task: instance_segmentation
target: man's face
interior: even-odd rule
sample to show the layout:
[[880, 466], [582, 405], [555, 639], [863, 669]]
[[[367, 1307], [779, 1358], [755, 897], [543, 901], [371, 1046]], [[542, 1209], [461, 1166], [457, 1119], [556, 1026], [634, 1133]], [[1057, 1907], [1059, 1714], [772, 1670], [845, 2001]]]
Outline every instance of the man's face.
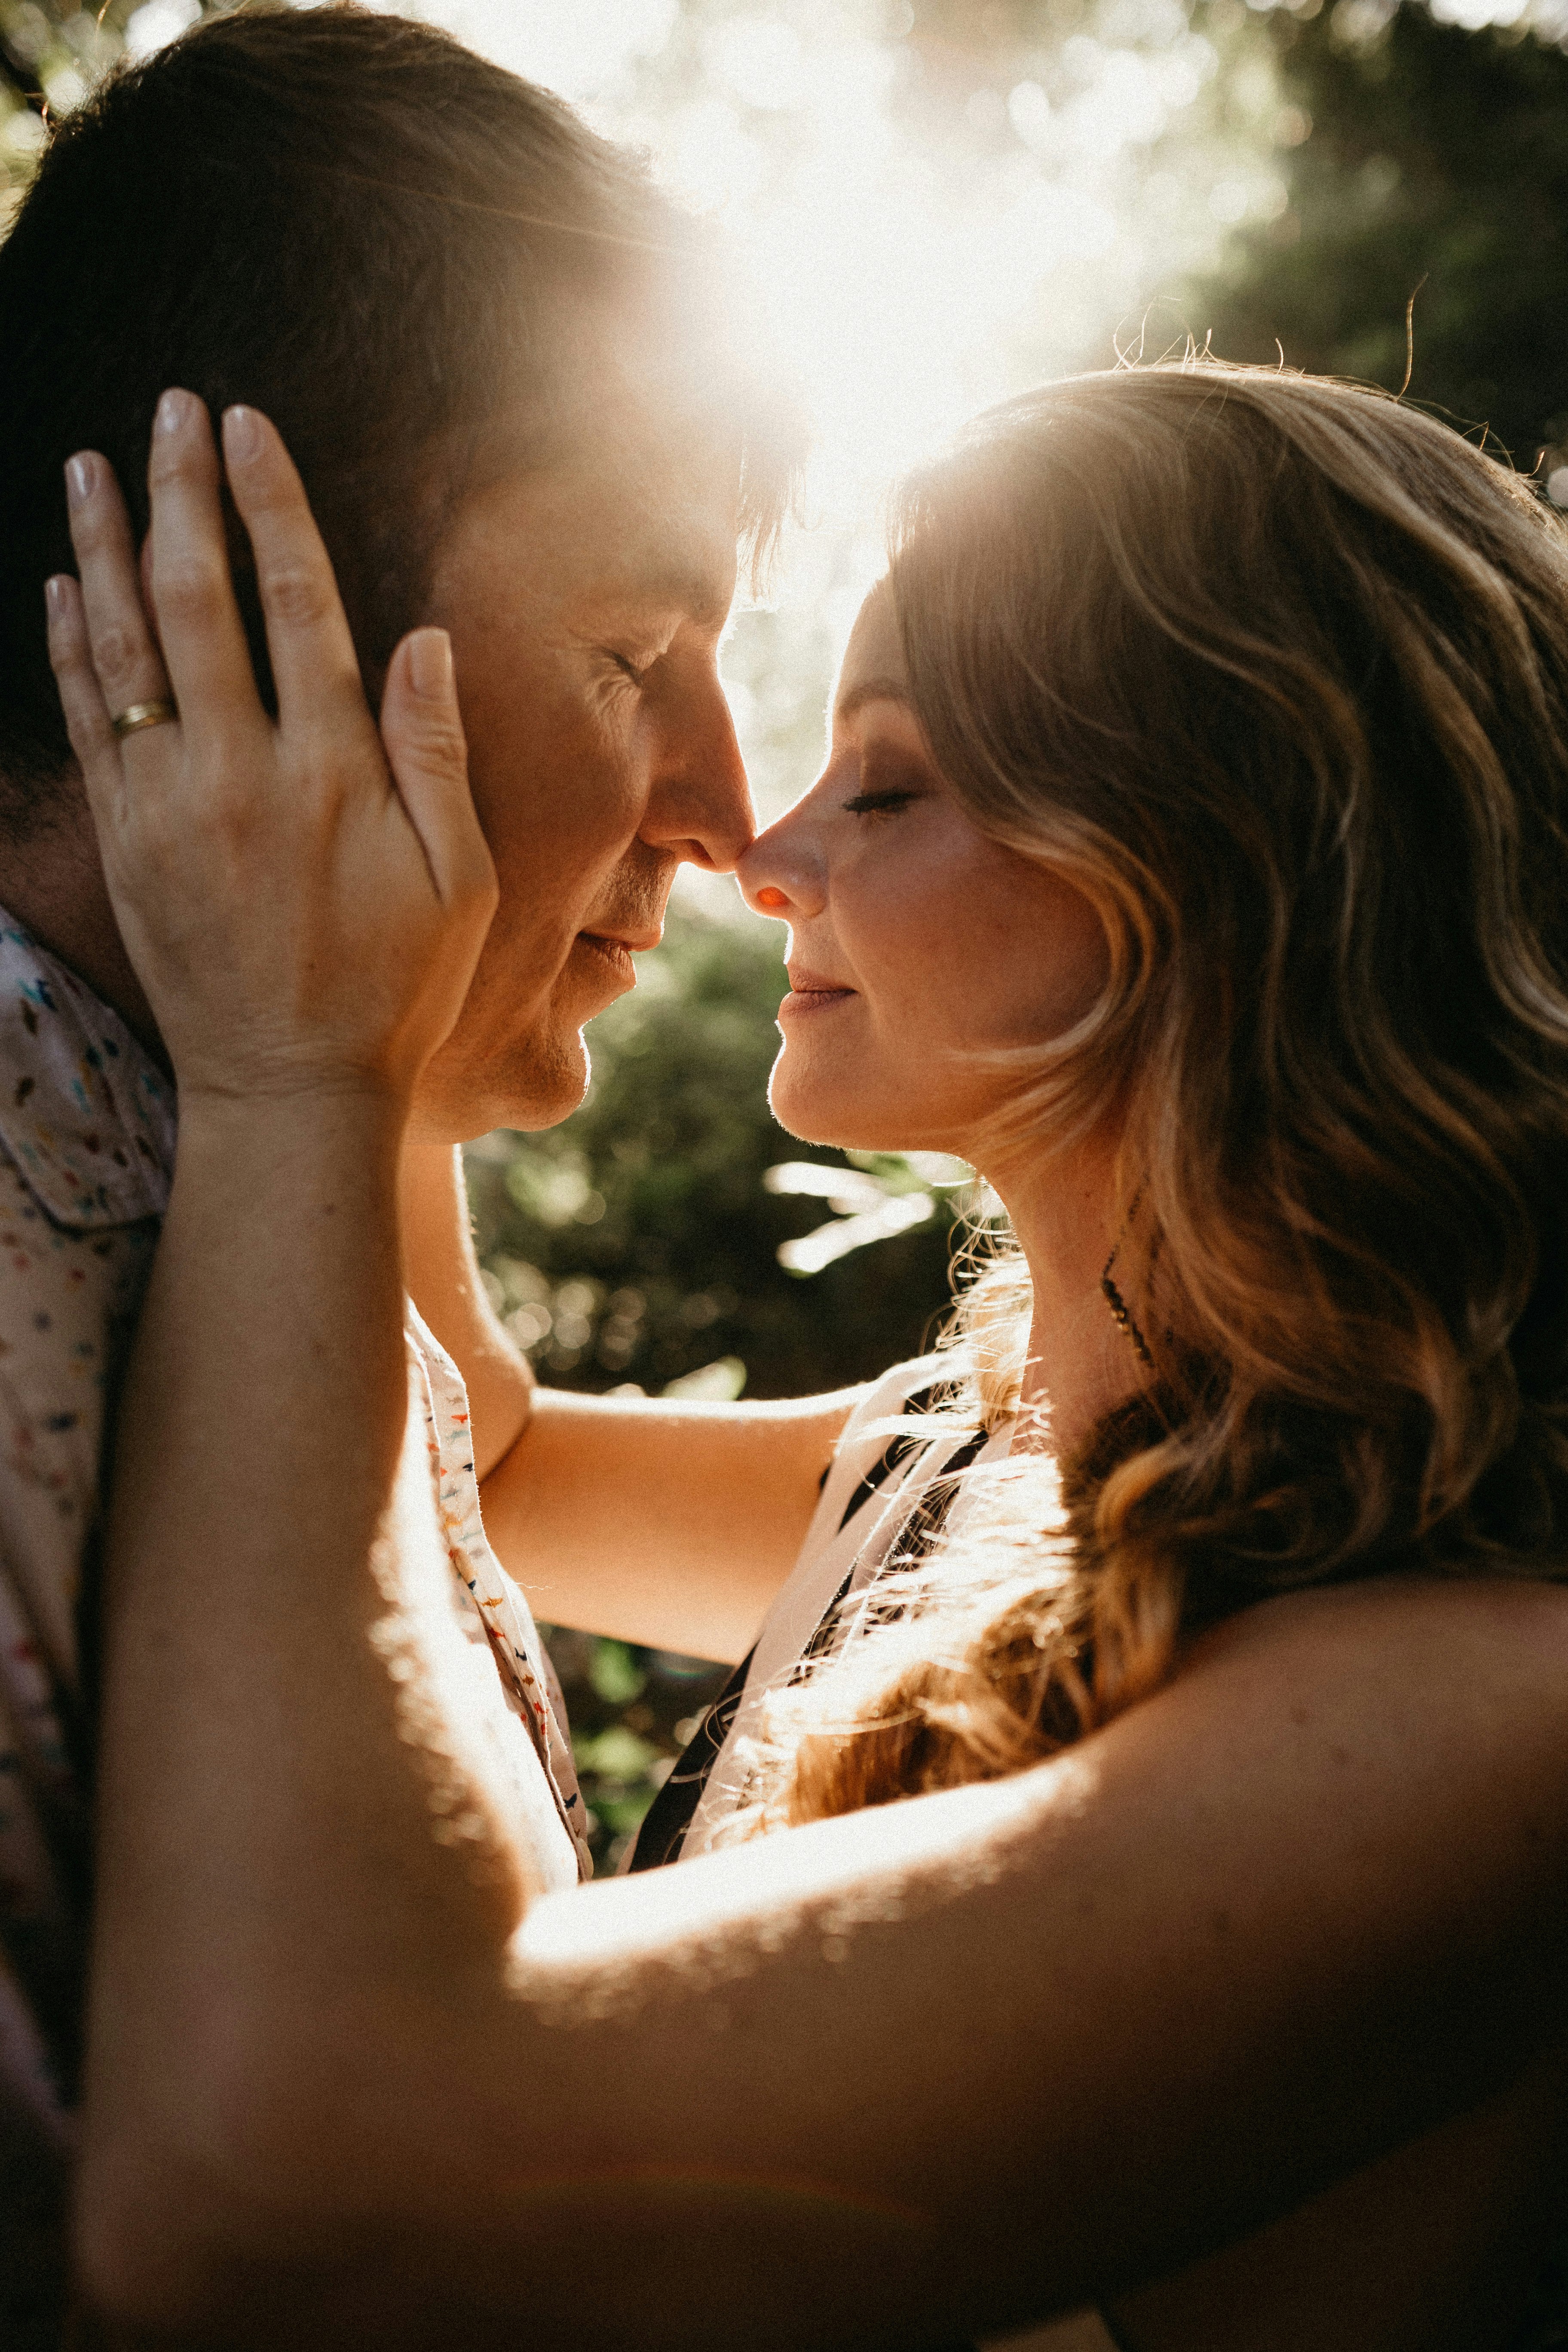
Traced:
[[501, 1125], [535, 1129], [563, 1118], [580, 1101], [588, 1073], [581, 1025], [635, 983], [630, 951], [657, 943], [674, 870], [682, 858], [718, 871], [731, 868], [753, 833], [747, 783], [718, 672], [718, 646], [734, 590], [738, 456], [705, 430], [624, 383], [605, 395], [569, 454], [541, 471], [510, 475], [474, 496], [459, 512], [440, 552], [427, 618], [450, 632], [476, 807], [499, 873], [500, 903], [462, 1013], [421, 1085], [415, 1126], [426, 1140], [462, 1140]]

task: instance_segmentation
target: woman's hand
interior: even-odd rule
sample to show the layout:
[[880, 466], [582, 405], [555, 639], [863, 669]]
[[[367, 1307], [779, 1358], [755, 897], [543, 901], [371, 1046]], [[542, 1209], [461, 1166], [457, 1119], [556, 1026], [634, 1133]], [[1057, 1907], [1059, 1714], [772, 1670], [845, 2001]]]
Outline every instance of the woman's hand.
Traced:
[[[149, 467], [153, 520], [148, 579], [156, 637], [143, 609], [127, 510], [108, 462], [89, 452], [69, 461], [68, 488], [80, 583], [64, 575], [47, 583], [50, 656], [96, 823], [115, 914], [174, 1061], [183, 1100], [368, 1088], [405, 1099], [458, 1013], [496, 902], [494, 869], [472, 808], [447, 635], [424, 628], [403, 639], [391, 662], [377, 735], [330, 563], [294, 468], [273, 425], [255, 410], [231, 407], [223, 417], [223, 469], [253, 548], [279, 709], [275, 722], [263, 710], [230, 578], [220, 497], [220, 466], [205, 407], [189, 393], [169, 391], [157, 412]], [[133, 706], [170, 700], [179, 718], [117, 738], [112, 721]]]

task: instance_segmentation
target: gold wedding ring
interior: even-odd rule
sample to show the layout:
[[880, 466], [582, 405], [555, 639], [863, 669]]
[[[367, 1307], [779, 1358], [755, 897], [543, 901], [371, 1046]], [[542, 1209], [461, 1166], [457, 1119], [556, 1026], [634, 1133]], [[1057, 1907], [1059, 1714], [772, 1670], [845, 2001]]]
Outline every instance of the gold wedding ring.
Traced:
[[173, 700], [160, 699], [133, 704], [110, 720], [112, 730], [117, 738], [122, 740], [141, 730], [177, 721], [179, 715], [176, 706]]

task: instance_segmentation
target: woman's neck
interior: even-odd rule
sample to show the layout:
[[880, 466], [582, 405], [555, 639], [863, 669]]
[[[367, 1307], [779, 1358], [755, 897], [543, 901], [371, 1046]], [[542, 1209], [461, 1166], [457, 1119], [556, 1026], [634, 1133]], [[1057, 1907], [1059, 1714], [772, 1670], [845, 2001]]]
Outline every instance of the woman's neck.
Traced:
[[[1116, 1139], [1093, 1140], [1040, 1171], [986, 1171], [1007, 1213], [1030, 1271], [1034, 1305], [1020, 1402], [1040, 1413], [1048, 1426], [1048, 1444], [1058, 1455], [1072, 1453], [1105, 1412], [1139, 1389], [1144, 1371], [1132, 1341], [1116, 1320], [1101, 1286], [1101, 1276], [1121, 1234], [1126, 1206], [1118, 1200], [1115, 1180]], [[1129, 1309], [1136, 1319], [1138, 1255], [1130, 1234], [1118, 1255], [1129, 1262], [1124, 1288]]]

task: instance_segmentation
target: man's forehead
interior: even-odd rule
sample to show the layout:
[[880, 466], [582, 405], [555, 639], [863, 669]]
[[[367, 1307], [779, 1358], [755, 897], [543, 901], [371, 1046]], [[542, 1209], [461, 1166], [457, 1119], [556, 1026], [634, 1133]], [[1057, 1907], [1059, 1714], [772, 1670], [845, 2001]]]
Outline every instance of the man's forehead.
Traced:
[[742, 457], [740, 437], [729, 418], [613, 368], [547, 425], [536, 409], [524, 404], [496, 425], [481, 475], [445, 549], [445, 571], [470, 588], [474, 572], [517, 590], [563, 612], [574, 626], [594, 625], [616, 604], [679, 613], [705, 628], [721, 629], [732, 601], [737, 566]]
[[554, 502], [569, 530], [577, 530], [584, 572], [595, 575], [607, 591], [628, 592], [681, 607], [694, 617], [721, 626], [734, 593], [742, 456], [735, 437], [714, 430], [710, 420], [610, 414], [601, 418], [602, 431], [582, 436], [556, 476]]
[[664, 545], [647, 551], [647, 562], [631, 561], [615, 573], [612, 585], [627, 587], [654, 604], [681, 611], [698, 625], [718, 630], [724, 626], [733, 597], [736, 566], [734, 539], [709, 543], [708, 547]]
[[586, 598], [630, 599], [662, 609], [678, 610], [704, 627], [722, 628], [733, 597], [737, 567], [736, 496], [733, 487], [726, 483], [691, 484], [685, 498], [675, 484], [659, 496], [650, 483], [622, 497], [598, 496], [578, 511], [584, 527], [574, 564], [580, 593]]

